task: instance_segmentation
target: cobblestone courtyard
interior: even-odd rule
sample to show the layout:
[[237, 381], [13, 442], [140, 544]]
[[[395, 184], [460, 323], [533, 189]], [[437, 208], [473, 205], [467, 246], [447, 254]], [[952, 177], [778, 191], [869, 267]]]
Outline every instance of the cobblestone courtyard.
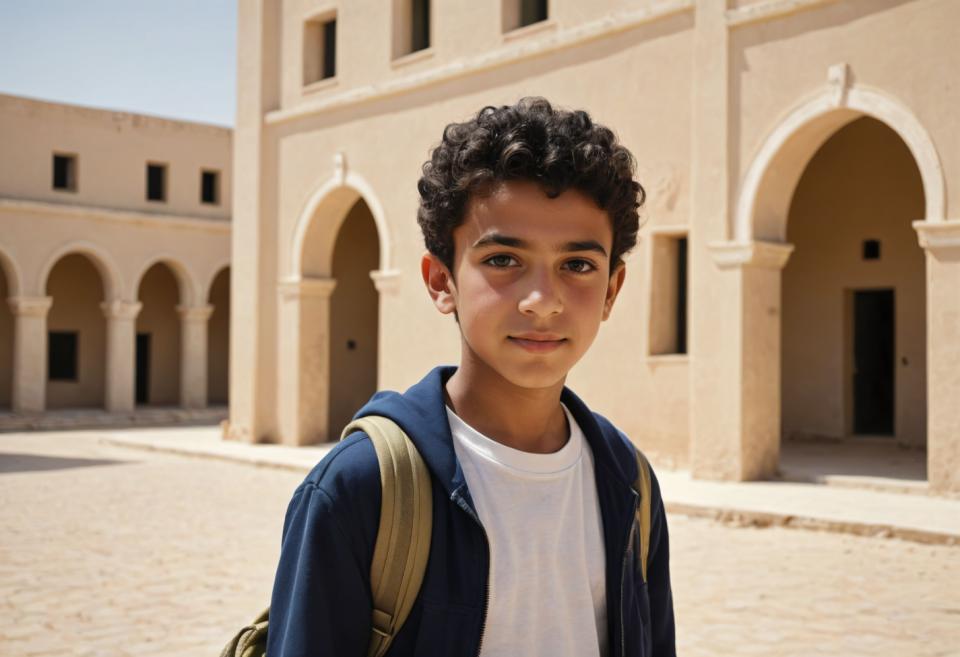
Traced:
[[[0, 630], [0, 653], [6, 657], [34, 655], [147, 656], [216, 656], [231, 633], [267, 605], [277, 557], [284, 510], [302, 473], [108, 446], [97, 442], [102, 432], [0, 434], [0, 612], [5, 620]], [[749, 655], [840, 655], [960, 656], [960, 548], [781, 528], [739, 528], [671, 515], [671, 545], [679, 654], [686, 657]]]

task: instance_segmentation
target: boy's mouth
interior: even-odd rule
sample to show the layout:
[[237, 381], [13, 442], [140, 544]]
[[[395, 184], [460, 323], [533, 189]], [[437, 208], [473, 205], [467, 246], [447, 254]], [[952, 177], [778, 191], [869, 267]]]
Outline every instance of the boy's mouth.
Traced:
[[550, 351], [561, 346], [567, 339], [551, 334], [523, 334], [523, 336], [508, 336], [508, 339], [526, 350], [540, 353]]

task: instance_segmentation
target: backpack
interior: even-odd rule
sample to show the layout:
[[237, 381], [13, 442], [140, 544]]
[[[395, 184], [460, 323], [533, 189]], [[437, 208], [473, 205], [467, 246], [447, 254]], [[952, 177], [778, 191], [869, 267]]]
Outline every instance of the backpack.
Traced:
[[[380, 520], [371, 567], [371, 589], [373, 594], [372, 631], [367, 657], [382, 657], [407, 618], [421, 586], [428, 558], [432, 529], [432, 491], [429, 471], [409, 436], [390, 418], [372, 415], [354, 419], [343, 429], [340, 440], [357, 431], [364, 431], [372, 439], [380, 466], [382, 491]], [[269, 606], [250, 624], [241, 628], [227, 644], [219, 657], [266, 657], [266, 643], [269, 619]], [[646, 583], [651, 504], [649, 464], [641, 452], [634, 449], [638, 465], [638, 478], [634, 485], [641, 497], [636, 519], [640, 529], [640, 565], [643, 581]]]

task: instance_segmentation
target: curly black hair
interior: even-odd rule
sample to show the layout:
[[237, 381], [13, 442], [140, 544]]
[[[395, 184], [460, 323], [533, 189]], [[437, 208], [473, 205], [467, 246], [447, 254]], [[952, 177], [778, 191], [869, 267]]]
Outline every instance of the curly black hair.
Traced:
[[490, 194], [498, 183], [509, 180], [529, 180], [540, 184], [549, 198], [555, 198], [570, 187], [595, 200], [599, 208], [606, 211], [612, 223], [613, 239], [610, 267], [611, 275], [623, 255], [635, 246], [639, 225], [638, 208], [644, 203], [645, 191], [634, 178], [635, 161], [630, 151], [621, 144], [609, 128], [593, 122], [585, 111], [571, 111], [555, 108], [543, 97], [526, 97], [511, 105], [483, 107], [473, 118], [461, 123], [450, 123], [444, 130], [442, 140], [422, 167], [422, 175], [418, 182], [420, 198], [417, 220], [423, 232], [426, 248], [453, 272], [454, 249], [453, 230], [463, 222], [470, 197]]

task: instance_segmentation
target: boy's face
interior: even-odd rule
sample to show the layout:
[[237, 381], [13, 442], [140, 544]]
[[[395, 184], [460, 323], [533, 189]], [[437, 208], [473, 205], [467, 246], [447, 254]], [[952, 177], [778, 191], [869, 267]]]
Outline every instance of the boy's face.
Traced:
[[583, 356], [595, 338], [601, 321], [607, 320], [626, 273], [622, 263], [611, 277], [609, 257], [613, 239], [610, 217], [591, 198], [572, 188], [551, 200], [535, 182], [511, 181], [500, 184], [489, 197], [470, 199], [464, 222], [454, 230], [454, 276], [432, 253], [423, 255], [422, 274], [435, 304], [443, 314], [457, 311], [464, 349], [462, 359], [497, 374], [518, 387], [539, 388], [561, 385], [573, 365]]

